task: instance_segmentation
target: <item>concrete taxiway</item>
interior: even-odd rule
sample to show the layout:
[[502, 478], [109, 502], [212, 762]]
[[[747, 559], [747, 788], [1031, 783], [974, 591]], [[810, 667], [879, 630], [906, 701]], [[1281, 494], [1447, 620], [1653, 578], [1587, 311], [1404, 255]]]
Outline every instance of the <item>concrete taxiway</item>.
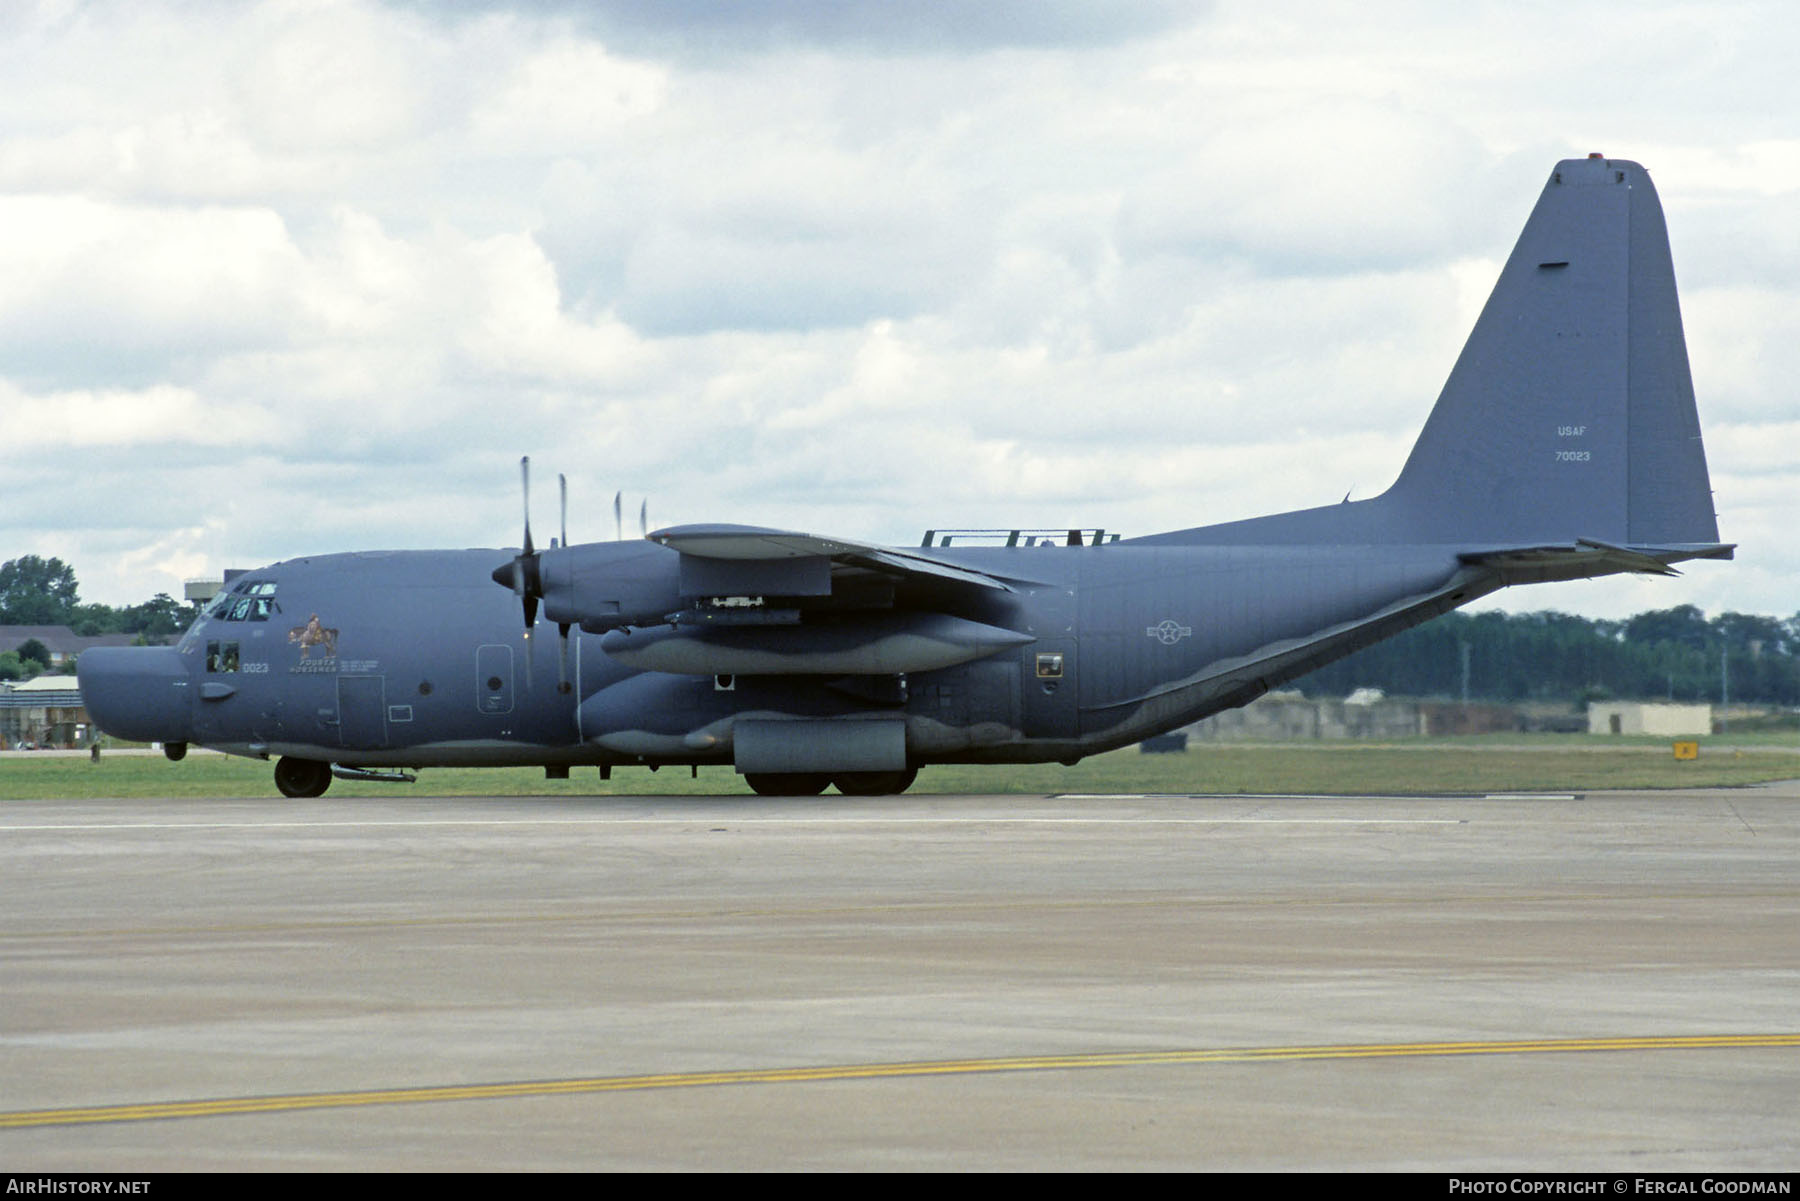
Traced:
[[1800, 783], [1732, 790], [1546, 798], [903, 797], [872, 800], [731, 798], [185, 800], [8, 802], [0, 810], [0, 1157], [11, 1171], [253, 1169], [1126, 1169], [1795, 1170], [1800, 1146]]

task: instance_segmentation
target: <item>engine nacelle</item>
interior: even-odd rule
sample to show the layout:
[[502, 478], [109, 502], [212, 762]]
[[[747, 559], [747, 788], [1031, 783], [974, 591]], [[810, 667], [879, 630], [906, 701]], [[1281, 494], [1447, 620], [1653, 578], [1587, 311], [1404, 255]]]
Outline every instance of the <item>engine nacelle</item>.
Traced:
[[581, 544], [538, 552], [536, 584], [543, 601], [544, 618], [559, 625], [578, 625], [589, 633], [602, 633], [627, 625], [662, 624], [667, 614], [681, 607], [677, 564], [678, 554], [646, 541], [623, 542]]

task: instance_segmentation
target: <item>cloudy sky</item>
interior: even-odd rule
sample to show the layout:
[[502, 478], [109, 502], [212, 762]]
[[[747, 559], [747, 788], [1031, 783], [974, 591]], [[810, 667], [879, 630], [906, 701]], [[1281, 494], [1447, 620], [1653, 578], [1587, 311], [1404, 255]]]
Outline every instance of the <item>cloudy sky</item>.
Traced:
[[1308, 3], [1156, 0], [407, 2], [403, 0], [7, 0], [0, 21], [0, 560], [34, 552], [72, 562], [88, 599], [127, 604], [222, 569], [328, 550], [512, 544], [519, 537], [518, 457], [533, 456], [538, 541], [555, 532], [555, 473], [569, 475], [574, 539], [612, 537], [612, 494], [648, 501], [652, 525], [735, 520], [914, 545], [926, 526], [1082, 525], [1139, 534], [1376, 494], [1391, 483], [1552, 164], [1593, 150], [1647, 164], [1669, 218], [1723, 538], [1742, 544], [1736, 564], [1693, 564], [1682, 581], [1619, 579], [1503, 593], [1503, 607], [1615, 616], [1678, 604], [1788, 615], [1800, 608], [1800, 403], [1800, 15], [1787, 3]]

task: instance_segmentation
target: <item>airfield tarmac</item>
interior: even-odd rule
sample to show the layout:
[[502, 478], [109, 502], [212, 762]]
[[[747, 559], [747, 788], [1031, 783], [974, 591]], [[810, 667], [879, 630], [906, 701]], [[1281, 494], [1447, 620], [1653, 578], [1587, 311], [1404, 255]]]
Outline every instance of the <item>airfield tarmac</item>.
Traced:
[[1740, 789], [1523, 798], [1071, 797], [379, 799], [8, 802], [0, 820], [0, 1161], [9, 1171], [775, 1169], [1355, 1169], [1793, 1172], [1800, 1164], [1800, 782]]

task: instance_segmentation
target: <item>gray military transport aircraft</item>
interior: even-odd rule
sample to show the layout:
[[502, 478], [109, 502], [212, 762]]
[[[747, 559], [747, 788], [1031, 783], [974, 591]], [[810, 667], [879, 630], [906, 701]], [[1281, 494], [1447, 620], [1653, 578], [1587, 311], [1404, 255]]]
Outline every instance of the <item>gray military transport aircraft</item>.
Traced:
[[[317, 797], [338, 777], [411, 779], [398, 769], [443, 765], [540, 765], [557, 779], [576, 766], [731, 765], [757, 793], [877, 795], [906, 790], [923, 763], [1075, 762], [1245, 703], [1281, 683], [1505, 586], [1631, 572], [1671, 574], [1675, 561], [1733, 556], [1718, 536], [1662, 210], [1647, 173], [1636, 163], [1592, 157], [1558, 163], [1396, 483], [1375, 498], [1129, 539], [1076, 530], [1047, 539], [1016, 531], [988, 545], [932, 534], [917, 548], [890, 548], [801, 532], [737, 525], [679, 525], [634, 540], [534, 548], [527, 519], [522, 549], [351, 553], [293, 559], [239, 575], [173, 648], [93, 649], [79, 659], [79, 684], [94, 722], [117, 738], [162, 742], [173, 760], [195, 744], [268, 760], [282, 794]], [[530, 638], [540, 609], [559, 639]]]

